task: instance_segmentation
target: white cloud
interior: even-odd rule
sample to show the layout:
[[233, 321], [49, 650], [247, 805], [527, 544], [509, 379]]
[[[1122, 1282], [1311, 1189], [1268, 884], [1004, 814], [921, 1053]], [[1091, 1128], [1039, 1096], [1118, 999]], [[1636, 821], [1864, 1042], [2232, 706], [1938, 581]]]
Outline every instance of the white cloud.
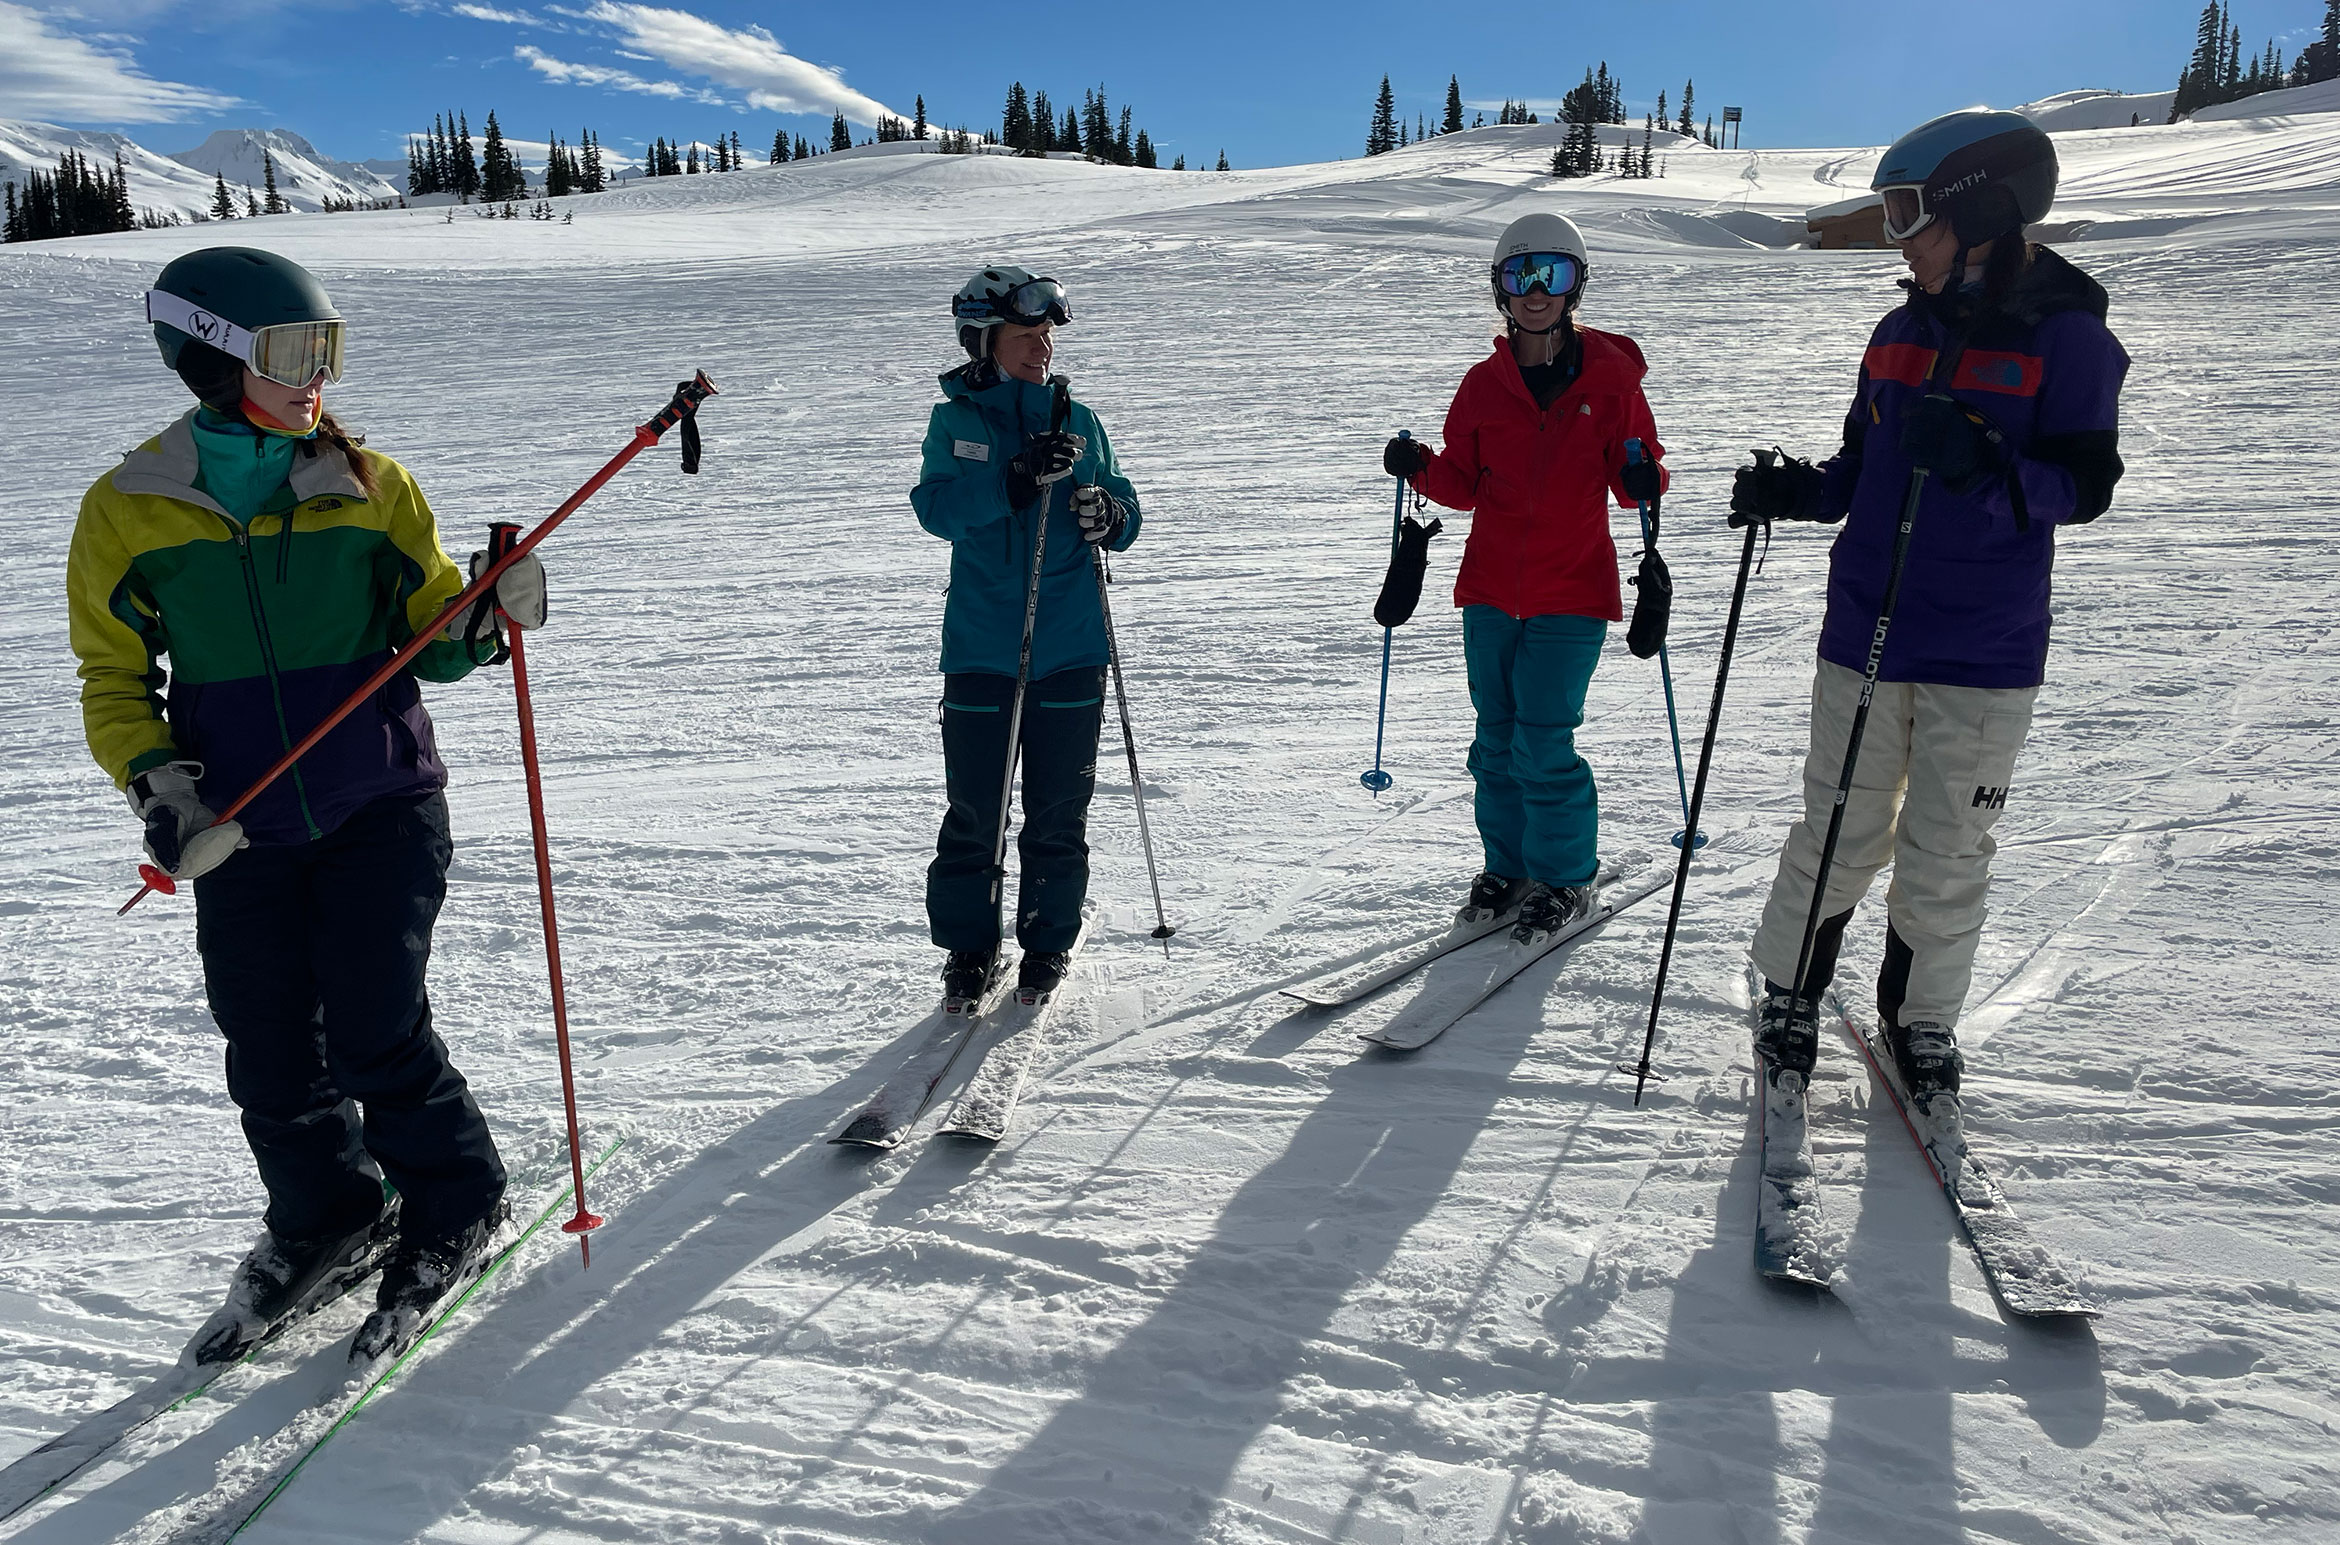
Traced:
[[523, 13], [497, 9], [486, 5], [463, 3], [450, 7], [453, 14], [477, 20], [519, 26], [540, 27], [548, 25], [539, 18]]
[[686, 99], [719, 105], [722, 99], [710, 92], [687, 87], [672, 81], [646, 79], [623, 69], [561, 60], [531, 46], [523, 45], [514, 49], [514, 56], [555, 83], [597, 86], [675, 99]]
[[614, 0], [600, 0], [582, 15], [619, 31], [625, 50], [745, 92], [749, 106], [784, 113], [841, 112], [851, 121], [871, 126], [892, 112], [885, 105], [847, 86], [837, 72], [789, 55], [771, 33], [760, 27], [731, 30], [686, 12]]
[[178, 121], [238, 105], [238, 98], [199, 87], [151, 78], [121, 51], [51, 30], [50, 20], [27, 8], [0, 0], [0, 97], [11, 116], [62, 122], [137, 123]]

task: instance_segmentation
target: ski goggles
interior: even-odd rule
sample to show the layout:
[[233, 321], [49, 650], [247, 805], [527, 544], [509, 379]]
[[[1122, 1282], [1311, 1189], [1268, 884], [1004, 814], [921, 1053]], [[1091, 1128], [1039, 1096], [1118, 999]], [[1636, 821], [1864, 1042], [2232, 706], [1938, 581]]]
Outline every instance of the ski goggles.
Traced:
[[997, 297], [972, 298], [959, 304], [961, 320], [977, 321], [997, 319], [1014, 325], [1032, 327], [1047, 323], [1066, 326], [1072, 320], [1069, 299], [1062, 285], [1053, 279], [1044, 277], [1030, 280]]
[[1928, 208], [1923, 185], [1892, 185], [1881, 190], [1884, 233], [1889, 241], [1900, 242], [1909, 239], [1930, 224], [1934, 218], [1934, 212]]
[[264, 379], [295, 389], [306, 388], [322, 374], [326, 382], [337, 382], [343, 374], [345, 323], [339, 319], [278, 324], [247, 330], [179, 296], [161, 291], [148, 291], [145, 298], [148, 322], [169, 326], [244, 363]]
[[1517, 253], [1502, 260], [1496, 267], [1496, 282], [1504, 294], [1522, 298], [1540, 285], [1551, 297], [1562, 298], [1575, 292], [1582, 284], [1585, 272], [1583, 263], [1570, 253]]

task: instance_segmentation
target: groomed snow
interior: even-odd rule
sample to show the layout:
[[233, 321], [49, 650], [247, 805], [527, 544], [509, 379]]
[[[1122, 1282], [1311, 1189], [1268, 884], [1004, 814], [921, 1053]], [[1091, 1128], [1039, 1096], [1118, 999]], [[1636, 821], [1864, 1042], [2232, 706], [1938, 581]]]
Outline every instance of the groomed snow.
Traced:
[[[1317, 963], [1438, 918], [1474, 871], [1458, 624], [1440, 600], [1465, 524], [1436, 545], [1431, 597], [1396, 642], [1387, 797], [1368, 797], [1389, 432], [1435, 434], [1452, 384], [1487, 345], [1484, 244], [1523, 209], [1567, 209], [1593, 234], [1591, 322], [1639, 337], [1676, 482], [1667, 527], [1685, 734], [1702, 724], [1737, 545], [1719, 511], [1746, 447], [1830, 448], [1869, 325], [1896, 297], [1890, 256], [1771, 250], [1763, 226], [1861, 188], [1876, 151], [1678, 152], [1659, 183], [1556, 185], [1539, 176], [1556, 129], [1492, 129], [1335, 166], [1179, 176], [989, 158], [846, 156], [577, 199], [568, 226], [413, 210], [1, 249], [1, 545], [15, 601], [0, 613], [0, 1036], [0, 1458], [12, 1458], [163, 1370], [250, 1240], [259, 1198], [222, 1084], [184, 900], [111, 916], [132, 882], [136, 827], [83, 750], [61, 592], [79, 491], [183, 404], [143, 333], [137, 296], [165, 258], [209, 240], [259, 237], [321, 270], [354, 328], [338, 405], [419, 474], [452, 548], [551, 508], [695, 367], [719, 380], [698, 479], [648, 454], [548, 546], [554, 620], [531, 649], [590, 1147], [627, 1140], [597, 1184], [593, 1267], [547, 1236], [321, 1455], [247, 1541], [1343, 1542], [2324, 1542], [2340, 1531], [2340, 1078], [2330, 897], [2340, 880], [2329, 246], [2340, 225], [2340, 115], [2065, 136], [2077, 260], [2106, 281], [2134, 357], [2116, 508], [2061, 544], [2057, 647], [2008, 818], [1968, 1032], [1971, 1127], [2018, 1207], [2109, 1302], [2096, 1328], [2012, 1324], [1998, 1313], [1916, 1155], [1839, 1047], [1826, 1050], [1813, 1122], [1843, 1273], [1826, 1300], [1768, 1292], [1750, 1267], [1749, 1059], [1736, 979], [1795, 783], [1827, 535], [1783, 529], [1751, 591], [1654, 1089], [1639, 1110], [1614, 1063], [1637, 1052], [1664, 913], [1646, 903], [1410, 1060], [1366, 1054], [1355, 1037], [1405, 999], [1309, 1018], [1268, 995]], [[1175, 941], [1155, 948], [1126, 777], [1109, 738], [1092, 829], [1101, 931], [1015, 1131], [996, 1152], [925, 1141], [871, 1160], [823, 1141], [904, 1055], [935, 978], [919, 897], [941, 791], [932, 670], [946, 557], [905, 504], [958, 280], [1000, 258], [1064, 277], [1079, 311], [1057, 359], [1109, 425], [1149, 515], [1115, 593]], [[433, 978], [435, 1014], [533, 1199], [556, 1184], [559, 1112], [507, 680], [490, 674], [429, 695], [451, 761], [458, 855]], [[5, 1528], [21, 1542], [162, 1541], [250, 1482], [259, 1438], [331, 1369], [344, 1311]], [[1601, 780], [1608, 851], [1660, 850], [1678, 821], [1659, 681], [1615, 641], [1582, 740]], [[1872, 904], [1846, 953], [1857, 993], [1883, 935]]]

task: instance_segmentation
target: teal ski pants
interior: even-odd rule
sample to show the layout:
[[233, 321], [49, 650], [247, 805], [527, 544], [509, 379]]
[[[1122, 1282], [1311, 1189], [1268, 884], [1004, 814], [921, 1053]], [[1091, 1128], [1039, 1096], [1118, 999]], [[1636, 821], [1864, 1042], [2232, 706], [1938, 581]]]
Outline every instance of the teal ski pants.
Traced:
[[1488, 871], [1509, 878], [1529, 878], [1555, 887], [1589, 883], [1596, 877], [1598, 804], [1592, 771], [1575, 748], [1573, 732], [1582, 721], [1587, 690], [1607, 632], [1604, 620], [1571, 615], [1541, 615], [1520, 620], [1491, 605], [1466, 606], [1463, 619], [1468, 679], [1478, 725], [1468, 763], [1476, 783], [1475, 811]]

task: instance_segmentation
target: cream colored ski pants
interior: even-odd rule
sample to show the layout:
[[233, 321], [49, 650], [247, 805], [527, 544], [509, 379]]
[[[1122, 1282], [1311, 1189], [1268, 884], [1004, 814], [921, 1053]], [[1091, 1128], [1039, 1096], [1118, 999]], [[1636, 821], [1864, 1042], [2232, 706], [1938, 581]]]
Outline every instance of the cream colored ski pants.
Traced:
[[[2009, 799], [2015, 760], [2026, 738], [2037, 691], [1880, 682], [1873, 699], [1821, 916], [1832, 917], [1857, 905], [1888, 860], [1894, 867], [1887, 898], [1888, 922], [1912, 952], [1901, 1023], [1932, 1021], [1954, 1026], [1962, 1009], [1985, 916], [1994, 843], [1990, 833]], [[1790, 830], [1752, 951], [1756, 966], [1769, 981], [1786, 986], [1795, 974], [1815, 878], [1863, 678], [1859, 672], [1822, 660], [1814, 685], [1810, 745], [1804, 770], [1805, 816]]]

